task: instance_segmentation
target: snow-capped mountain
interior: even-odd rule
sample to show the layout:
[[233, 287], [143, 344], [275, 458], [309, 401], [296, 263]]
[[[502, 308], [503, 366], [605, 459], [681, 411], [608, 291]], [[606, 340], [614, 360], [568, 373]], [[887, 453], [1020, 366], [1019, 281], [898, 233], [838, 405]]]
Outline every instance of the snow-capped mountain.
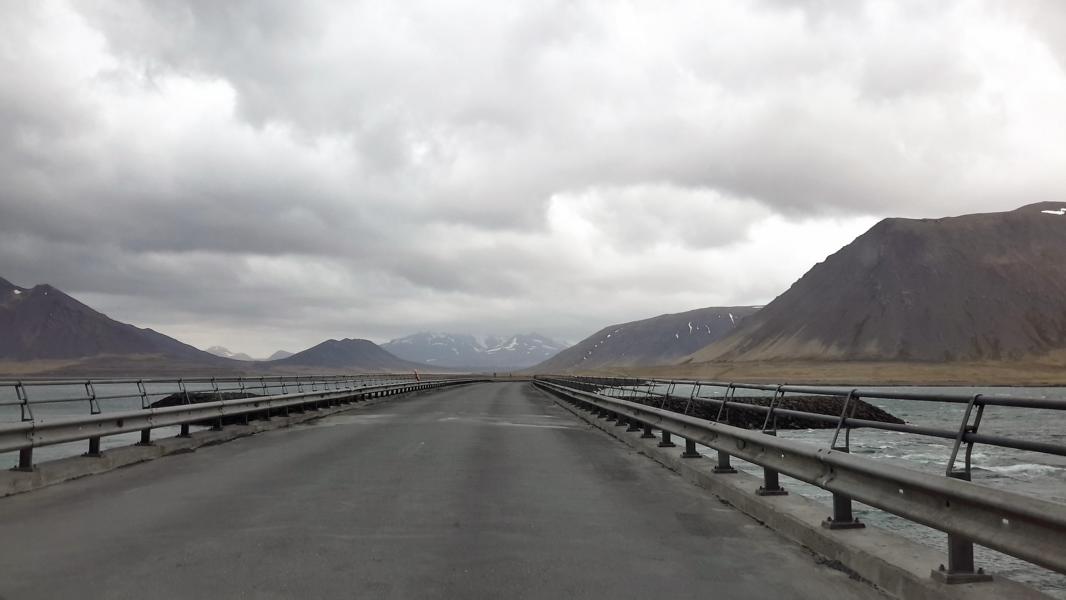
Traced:
[[565, 349], [565, 345], [535, 333], [515, 335], [507, 338], [492, 336], [481, 338], [464, 334], [423, 332], [394, 340], [382, 345], [385, 350], [406, 360], [447, 367], [492, 370], [520, 369], [537, 364]]
[[235, 353], [224, 347], [220, 346], [213, 346], [206, 349], [207, 352], [216, 356], [237, 360], [250, 361], [257, 360], [244, 353]]

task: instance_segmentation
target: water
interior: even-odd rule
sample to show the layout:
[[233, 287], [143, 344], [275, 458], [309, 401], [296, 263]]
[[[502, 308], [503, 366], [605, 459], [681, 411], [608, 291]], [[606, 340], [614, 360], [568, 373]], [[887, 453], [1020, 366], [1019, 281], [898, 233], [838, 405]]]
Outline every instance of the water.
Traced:
[[[972, 481], [978, 484], [1066, 504], [1066, 457], [979, 445], [972, 453]], [[851, 453], [938, 475], [944, 475], [953, 445], [952, 441], [895, 432], [861, 429], [851, 433]], [[996, 407], [986, 407], [980, 428], [980, 432], [1066, 445], [1066, 411]], [[1052, 596], [1066, 600], [1066, 577], [1030, 563], [975, 545], [975, 561], [989, 571], [1031, 585]], [[898, 400], [866, 400], [911, 424], [957, 430], [962, 420], [966, 405]], [[946, 552], [946, 534], [855, 502], [855, 515], [868, 524], [889, 530], [912, 540]], [[1034, 398], [1066, 398], [1066, 388], [972, 388], [968, 387], [936, 388], [886, 388], [863, 388], [884, 391], [905, 389], [909, 392], [960, 392], [970, 395], [979, 393], [986, 396], [1005, 395]], [[834, 433], [833, 429], [779, 430], [778, 437], [829, 448]], [[828, 491], [782, 475], [782, 487], [825, 504], [830, 515], [832, 496]], [[734, 465], [738, 470], [762, 477], [761, 467], [733, 458]], [[692, 388], [677, 386], [674, 395], [687, 396]], [[701, 396], [722, 395], [709, 388], [701, 388]], [[700, 447], [703, 453], [716, 457], [714, 450]], [[737, 395], [761, 395], [744, 389]], [[956, 467], [962, 467], [962, 452]]]

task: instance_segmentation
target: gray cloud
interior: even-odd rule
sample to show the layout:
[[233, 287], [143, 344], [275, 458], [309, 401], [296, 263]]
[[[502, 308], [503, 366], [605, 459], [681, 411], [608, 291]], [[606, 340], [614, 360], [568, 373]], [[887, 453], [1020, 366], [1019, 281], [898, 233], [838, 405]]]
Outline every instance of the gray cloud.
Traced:
[[227, 2], [99, 2], [18, 3], [0, 12], [0, 224], [0, 274], [21, 284], [50, 281], [121, 319], [159, 328], [202, 346], [221, 342], [252, 353], [306, 346], [324, 337], [362, 335], [381, 340], [426, 328], [491, 333], [536, 329], [571, 341], [615, 321], [716, 304], [765, 303], [809, 267], [884, 215], [932, 216], [1008, 208], [1064, 196], [1066, 76], [1061, 32], [1066, 12], [1055, 2], [810, 2], [775, 0], [723, 3], [625, 4], [574, 1], [549, 3]]

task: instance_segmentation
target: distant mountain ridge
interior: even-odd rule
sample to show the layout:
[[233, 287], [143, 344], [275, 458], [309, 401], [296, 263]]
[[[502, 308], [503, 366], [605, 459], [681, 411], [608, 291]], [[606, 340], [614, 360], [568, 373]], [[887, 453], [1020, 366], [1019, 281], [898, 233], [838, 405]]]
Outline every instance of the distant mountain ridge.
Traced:
[[265, 359], [255, 358], [245, 353], [235, 353], [225, 347], [216, 345], [206, 349], [205, 351], [214, 355], [235, 360], [259, 362], [267, 362], [289, 357], [293, 355], [293, 353], [282, 350], [277, 351]]
[[110, 318], [49, 285], [38, 285], [31, 288], [22, 288], [0, 278], [0, 359], [19, 361], [73, 359], [106, 355], [160, 355], [212, 365], [221, 364], [222, 359], [152, 330], [139, 328]]
[[553, 373], [613, 367], [640, 367], [670, 364], [700, 349], [730, 333], [743, 321], [758, 311], [759, 307], [740, 306], [736, 307], [709, 307], [608, 326], [530, 370], [541, 373]]
[[453, 368], [494, 370], [521, 369], [534, 365], [556, 354], [567, 346], [536, 333], [514, 335], [508, 338], [488, 337], [482, 340], [472, 335], [428, 332], [422, 332], [394, 340], [382, 345], [384, 349], [401, 358], [412, 361]]
[[433, 367], [399, 359], [368, 340], [329, 340], [296, 354], [270, 361], [256, 361], [245, 354], [235, 354], [222, 347], [210, 348], [222, 356], [201, 350], [149, 329], [142, 329], [110, 318], [49, 285], [22, 288], [0, 278], [0, 361], [2, 369], [14, 369], [20, 373], [36, 373], [52, 375], [93, 375], [110, 374], [143, 375], [147, 373], [204, 373], [299, 372], [428, 371]]
[[220, 346], [212, 346], [204, 350], [207, 352], [216, 356], [244, 361], [254, 361], [256, 360], [249, 355], [244, 353], [235, 353], [224, 347]]
[[334, 372], [373, 371], [381, 372], [427, 370], [428, 366], [424, 364], [403, 360], [389, 353], [373, 342], [363, 339], [330, 339], [310, 348], [283, 359], [271, 361], [271, 367], [329, 370]]
[[791, 361], [957, 361], [1016, 360], [1066, 349], [1066, 218], [1065, 203], [1038, 203], [1007, 212], [977, 214], [937, 219], [885, 219], [816, 266], [731, 335], [693, 354], [692, 362]]

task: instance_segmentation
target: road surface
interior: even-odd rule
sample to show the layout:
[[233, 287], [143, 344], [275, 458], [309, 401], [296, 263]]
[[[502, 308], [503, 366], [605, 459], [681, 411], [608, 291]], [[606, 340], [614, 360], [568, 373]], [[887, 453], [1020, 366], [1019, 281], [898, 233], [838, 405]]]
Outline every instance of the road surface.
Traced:
[[0, 500], [0, 596], [3, 600], [73, 598], [618, 598], [783, 599], [882, 598], [871, 588], [817, 562], [813, 556], [599, 431], [588, 428], [528, 383], [484, 383], [405, 397], [292, 427]]

